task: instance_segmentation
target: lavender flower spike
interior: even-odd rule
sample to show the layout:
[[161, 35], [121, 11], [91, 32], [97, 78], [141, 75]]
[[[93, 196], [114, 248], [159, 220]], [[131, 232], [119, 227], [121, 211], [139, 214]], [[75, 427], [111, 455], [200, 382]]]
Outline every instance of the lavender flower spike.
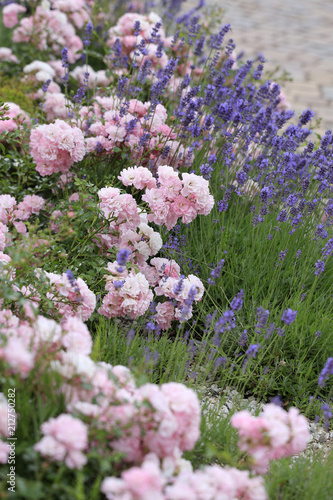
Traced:
[[128, 260], [131, 253], [131, 251], [126, 249], [120, 249], [117, 255], [116, 260], [120, 267], [118, 268], [118, 272], [123, 272], [123, 268]]
[[325, 382], [329, 376], [333, 374], [333, 358], [331, 357], [332, 358], [328, 358], [324, 367], [319, 377], [318, 384], [320, 387], [324, 387], [325, 386]]
[[293, 311], [293, 310], [289, 308], [284, 311], [281, 318], [284, 323], [288, 325], [289, 325], [294, 322], [295, 319], [297, 314], [297, 311]]

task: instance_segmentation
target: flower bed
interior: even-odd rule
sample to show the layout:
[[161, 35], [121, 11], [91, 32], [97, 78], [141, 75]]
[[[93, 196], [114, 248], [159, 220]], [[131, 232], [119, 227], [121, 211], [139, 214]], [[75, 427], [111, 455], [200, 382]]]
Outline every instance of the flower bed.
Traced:
[[[169, 17], [145, 11], [138, 2], [137, 12], [122, 13], [90, 1], [12, 2], [2, 8], [3, 31], [0, 76], [5, 96], [0, 108], [0, 333], [1, 394], [0, 421], [0, 456], [5, 478], [8, 470], [12, 477], [6, 488], [24, 498], [106, 498], [122, 500], [228, 498], [265, 499], [270, 491], [270, 463], [304, 451], [310, 436], [306, 417], [321, 420], [328, 430], [331, 416], [332, 346], [331, 285], [333, 204], [333, 136], [329, 130], [321, 139], [308, 128], [314, 113], [306, 109], [295, 123], [279, 84], [264, 78], [264, 58], [245, 62], [238, 56], [227, 23], [215, 31], [200, 20], [200, 6], [181, 18], [174, 15], [179, 6], [169, 1]], [[228, 442], [215, 448], [200, 430], [200, 402], [191, 388], [208, 380], [255, 396], [266, 404], [261, 415], [255, 417], [242, 410], [225, 421]], [[7, 99], [15, 85], [26, 90], [17, 102]], [[8, 427], [7, 414], [14, 423]]]

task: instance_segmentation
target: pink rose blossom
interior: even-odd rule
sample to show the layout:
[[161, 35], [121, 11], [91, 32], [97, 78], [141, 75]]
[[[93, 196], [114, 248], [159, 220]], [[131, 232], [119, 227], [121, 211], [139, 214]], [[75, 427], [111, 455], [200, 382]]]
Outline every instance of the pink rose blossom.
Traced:
[[61, 172], [66, 173], [72, 164], [82, 160], [85, 154], [84, 138], [81, 130], [76, 127], [72, 127], [62, 120], [56, 120], [53, 124], [47, 125], [41, 125], [32, 130], [30, 140], [31, 155], [36, 163], [36, 169], [42, 176], [49, 175], [55, 172]]
[[25, 12], [26, 12], [26, 8], [24, 6], [14, 3], [10, 3], [4, 7], [2, 12], [3, 16], [3, 23], [6, 28], [13, 28], [18, 22], [18, 14]]
[[61, 461], [65, 458], [65, 462], [68, 467], [81, 469], [87, 460], [82, 452], [88, 447], [88, 427], [81, 421], [69, 415], [63, 414], [56, 418], [51, 418], [49, 421], [42, 424], [41, 429], [45, 437], [38, 443], [34, 447], [35, 450], [41, 453], [44, 457], [48, 457], [52, 460]]
[[13, 54], [11, 49], [6, 47], [0, 47], [0, 61], [11, 62], [18, 63], [19, 61], [17, 57]]

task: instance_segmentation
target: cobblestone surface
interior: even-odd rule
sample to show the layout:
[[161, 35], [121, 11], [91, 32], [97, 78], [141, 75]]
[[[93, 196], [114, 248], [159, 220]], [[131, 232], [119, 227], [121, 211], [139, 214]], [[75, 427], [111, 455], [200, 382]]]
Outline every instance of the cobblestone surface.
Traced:
[[[215, 0], [206, 0], [206, 4], [210, 7], [216, 4], [224, 10], [223, 22], [232, 24], [232, 37], [237, 46], [238, 52], [243, 50], [248, 58], [256, 56], [260, 51], [266, 58], [266, 69], [273, 69], [278, 66], [288, 71], [294, 81], [283, 83], [283, 89], [292, 107], [299, 114], [305, 109], [309, 107], [316, 113], [316, 117], [323, 117], [319, 129], [320, 133], [333, 126], [333, 0], [224, 0], [223, 2]], [[188, 3], [198, 4], [196, 0]]]

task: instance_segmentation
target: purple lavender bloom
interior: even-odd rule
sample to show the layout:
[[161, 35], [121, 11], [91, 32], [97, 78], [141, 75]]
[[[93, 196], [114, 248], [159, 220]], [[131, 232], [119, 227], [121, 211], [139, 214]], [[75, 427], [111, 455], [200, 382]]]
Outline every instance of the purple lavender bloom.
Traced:
[[321, 252], [324, 258], [330, 256], [333, 252], [333, 238], [326, 243], [325, 247], [321, 249]]
[[49, 86], [51, 82], [51, 79], [48, 79], [47, 82], [46, 80], [42, 86], [42, 90], [44, 93], [47, 92]]
[[134, 35], [137, 36], [140, 34], [141, 28], [140, 21], [136, 20], [138, 21], [135, 21], [133, 29], [134, 29]]
[[161, 40], [158, 44], [157, 48], [155, 53], [157, 58], [162, 58], [163, 54], [164, 46], [164, 42], [162, 41]]
[[256, 333], [260, 334], [261, 333], [261, 329], [264, 328], [267, 322], [269, 314], [269, 310], [265, 310], [261, 307], [260, 306], [257, 310], [256, 319], [257, 319], [256, 330], [255, 328]]
[[305, 125], [312, 119], [315, 114], [313, 111], [308, 108], [307, 110], [303, 111], [303, 112], [299, 120], [299, 124], [301, 125]]
[[68, 49], [65, 47], [64, 47], [61, 52], [62, 58], [62, 67], [67, 68], [69, 67], [68, 58]]
[[175, 285], [173, 291], [176, 296], [178, 296], [182, 291], [184, 287], [183, 282], [184, 284], [184, 276], [181, 276], [181, 278]]
[[171, 49], [172, 47], [173, 49], [176, 44], [179, 38], [180, 33], [178, 30], [173, 37], [171, 43]]
[[317, 241], [319, 237], [320, 238], [325, 239], [328, 237], [328, 233], [325, 228], [324, 224], [320, 224], [316, 226], [316, 229], [314, 241]]
[[282, 407], [283, 403], [280, 395], [278, 395], [270, 399], [271, 403], [272, 403], [278, 406]]
[[236, 173], [236, 178], [237, 182], [241, 185], [244, 185], [247, 179], [247, 175], [246, 172], [242, 171], [240, 171]]
[[234, 50], [236, 46], [236, 45], [233, 40], [234, 39], [229, 39], [226, 46], [225, 53], [229, 56], [231, 55]]
[[253, 225], [251, 226], [257, 227], [259, 223], [263, 222], [264, 218], [260, 215], [254, 215], [251, 223]]
[[134, 54], [139, 57], [141, 53], [144, 56], [148, 55], [149, 51], [147, 47], [146, 41], [143, 39], [138, 43], [140, 44], [135, 44], [135, 50]]
[[76, 94], [73, 98], [76, 103], [81, 103], [84, 97], [85, 97], [89, 76], [89, 72], [85, 72], [84, 76], [83, 85], [79, 87]]
[[150, 69], [152, 65], [152, 61], [150, 59], [146, 59], [141, 66], [140, 69], [138, 77], [138, 81], [143, 84], [148, 76], [151, 74], [151, 70]]
[[318, 384], [320, 387], [324, 387], [325, 386], [325, 382], [330, 375], [333, 375], [333, 358], [331, 357], [332, 358], [328, 358], [324, 367], [319, 377]]
[[322, 332], [321, 331], [317, 331], [315, 334], [315, 338], [319, 338], [321, 336]]
[[138, 143], [138, 146], [139, 148], [144, 147], [147, 145], [151, 135], [148, 131], [146, 132], [144, 132], [140, 139]]
[[[131, 120], [126, 125], [127, 136], [130, 136], [136, 127], [139, 119], [135, 118]], [[128, 138], [129, 140], [129, 137]]]
[[69, 79], [69, 74], [68, 70], [69, 66], [68, 57], [68, 49], [65, 47], [64, 47], [61, 52], [62, 58], [62, 66], [65, 70], [65, 73], [63, 77], [62, 77], [65, 87], [67, 87]]
[[152, 29], [151, 34], [150, 32], [150, 37], [148, 40], [149, 43], [158, 43], [158, 42], [160, 38], [160, 34], [158, 34], [158, 32], [162, 26], [162, 21], [158, 21]]
[[261, 347], [261, 345], [259, 344], [251, 344], [246, 352], [246, 356], [248, 359], [251, 358], [255, 358], [258, 352]]
[[126, 249], [120, 249], [116, 257], [117, 262], [119, 265], [118, 272], [123, 272], [123, 268], [128, 260], [129, 257], [131, 253], [131, 251]]
[[83, 41], [84, 46], [87, 47], [90, 45], [93, 31], [94, 27], [92, 23], [88, 22], [86, 28], [85, 33], [85, 37]]
[[277, 220], [281, 222], [285, 222], [288, 219], [286, 210], [282, 210], [278, 216], [277, 215]]
[[180, 321], [184, 321], [187, 315], [191, 308], [198, 290], [197, 286], [192, 285], [184, 302], [184, 306], [181, 309], [181, 316], [179, 320]]
[[66, 275], [69, 281], [71, 286], [73, 287], [75, 283], [75, 279], [73, 274], [71, 270], [68, 269], [66, 272]]
[[213, 169], [209, 163], [205, 164], [204, 164], [200, 166], [201, 175], [205, 178], [203, 179], [209, 180], [213, 171]]
[[297, 311], [293, 311], [292, 309], [288, 308], [283, 313], [281, 319], [285, 324], [289, 326], [289, 325], [293, 323], [297, 315]]
[[264, 67], [264, 66], [261, 61], [261, 63], [259, 63], [257, 67], [253, 73], [253, 78], [256, 80], [260, 80], [262, 78], [262, 74]]
[[119, 117], [123, 117], [127, 115], [128, 113], [129, 106], [129, 102], [124, 100], [121, 105], [120, 109], [119, 110]]
[[230, 310], [228, 310], [223, 313], [222, 317], [221, 317], [216, 321], [214, 329], [217, 334], [219, 334], [225, 331], [225, 330], [229, 331], [234, 328], [235, 328], [236, 324], [235, 321], [234, 312]]
[[223, 212], [227, 210], [228, 206], [228, 202], [223, 200], [222, 200], [217, 203], [217, 207], [220, 212]]
[[[116, 289], [117, 290], [121, 288], [122, 288], [123, 284], [124, 286], [125, 281], [123, 280], [115, 280], [113, 283], [113, 284]], [[118, 269], [119, 271], [119, 268]]]
[[145, 362], [148, 363], [152, 362], [153, 365], [156, 365], [158, 361], [159, 357], [159, 355], [158, 351], [155, 351], [153, 354], [150, 350], [148, 346], [147, 345], [144, 349]]
[[233, 298], [230, 304], [230, 308], [234, 311], [238, 311], [242, 308], [243, 304], [243, 302], [244, 294], [242, 288], [239, 293]]
[[123, 96], [125, 89], [126, 85], [128, 82], [128, 78], [124, 77], [126, 76], [121, 76], [118, 81], [118, 86], [116, 94], [119, 99], [121, 99]]
[[228, 25], [223, 26], [220, 31], [217, 35], [213, 35], [211, 36], [210, 45], [211, 48], [216, 50], [220, 50], [222, 45], [225, 34], [230, 30], [230, 24], [226, 24]]
[[302, 251], [300, 250], [299, 249], [296, 253], [295, 258], [298, 259], [301, 257]]
[[[288, 250], [287, 248], [285, 251], [281, 251], [279, 254], [278, 258], [280, 262], [284, 262], [283, 261], [285, 258], [287, 254]], [[278, 265], [280, 264], [275, 263]]]
[[200, 56], [202, 55], [205, 42], [205, 34], [204, 34], [196, 41], [195, 45], [194, 54], [196, 56]]
[[224, 265], [225, 261], [226, 260], [222, 259], [213, 270], [212, 270], [210, 274], [211, 278], [207, 278], [209, 279], [207, 280], [209, 284], [214, 285], [215, 283], [215, 279], [219, 278], [221, 273], [221, 271]]
[[223, 366], [225, 368], [227, 364], [227, 358], [223, 357], [218, 357], [215, 361], [214, 365], [217, 370], [220, 366]]
[[149, 331], [154, 331], [156, 328], [156, 326], [154, 322], [147, 322], [146, 325], [146, 329]]
[[325, 262], [322, 260], [318, 260], [315, 264], [316, 269], [314, 274], [318, 276], [319, 276], [324, 273], [325, 269]]

